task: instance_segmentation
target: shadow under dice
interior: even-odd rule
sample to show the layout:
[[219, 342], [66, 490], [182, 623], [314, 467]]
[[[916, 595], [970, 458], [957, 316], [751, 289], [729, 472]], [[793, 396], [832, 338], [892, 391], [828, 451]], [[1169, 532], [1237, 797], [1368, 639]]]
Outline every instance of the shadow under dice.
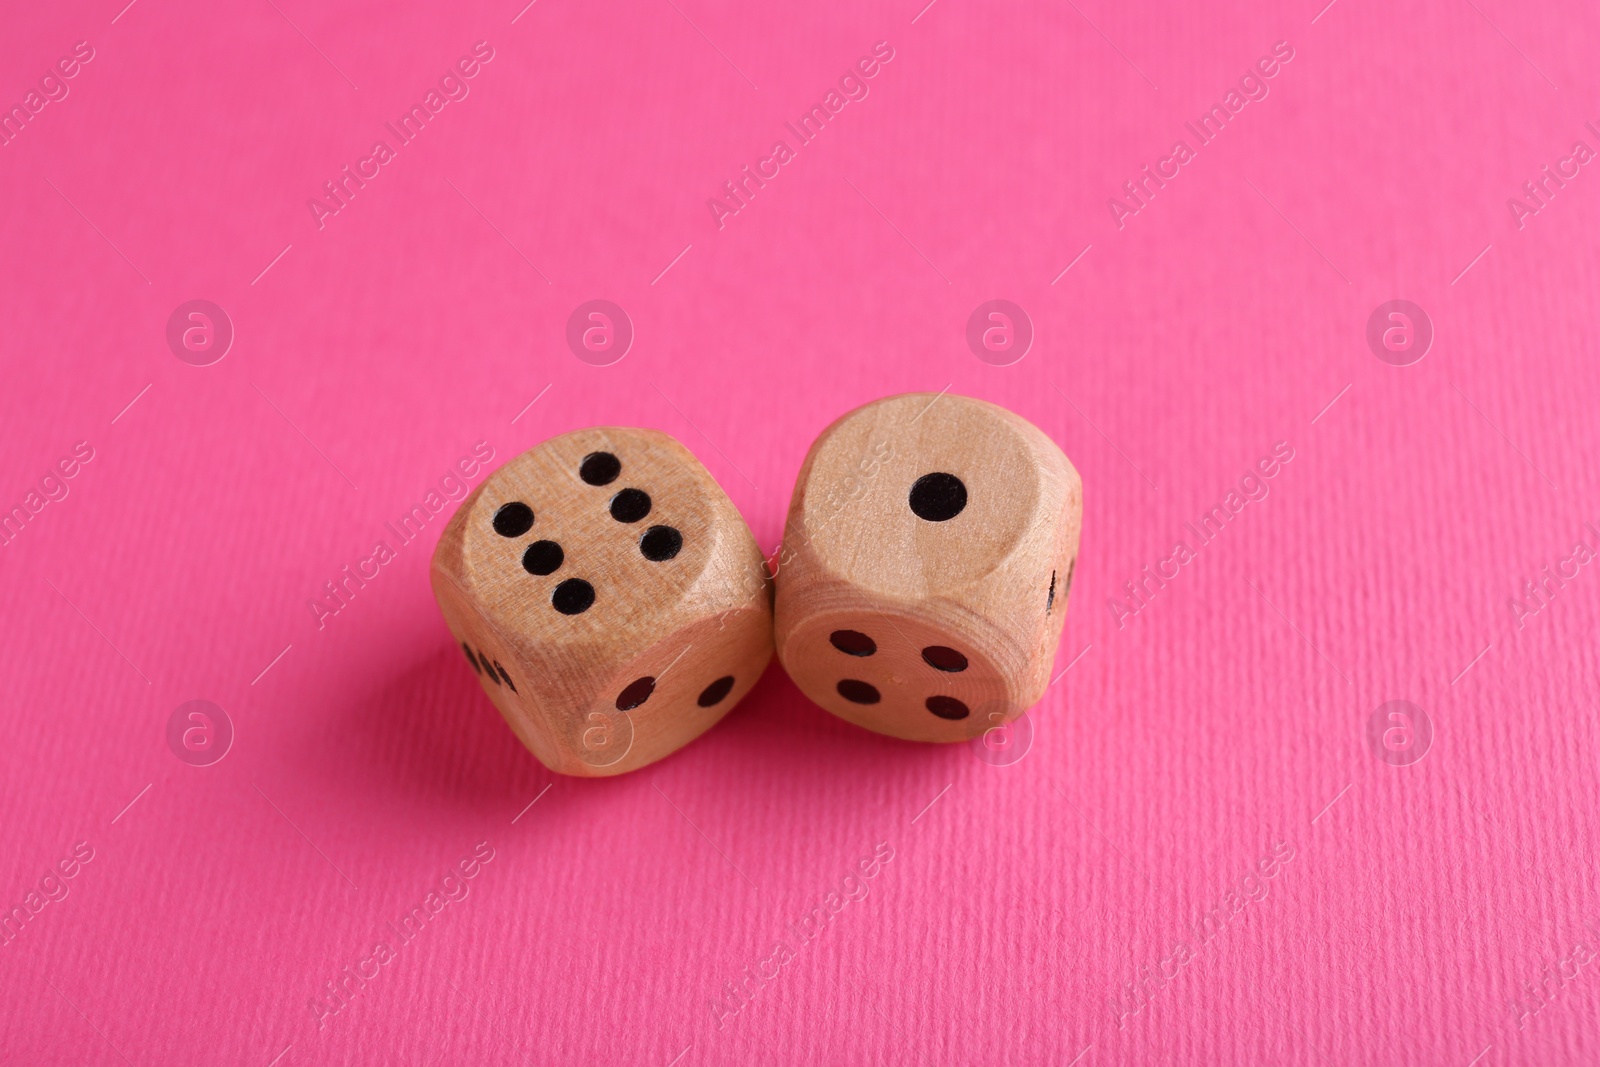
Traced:
[[777, 580], [775, 619], [777, 654], [806, 696], [848, 721], [882, 733], [913, 740], [953, 742], [968, 739], [1018, 717], [1043, 694], [1061, 631], [1081, 527], [1081, 482], [1056, 444], [1023, 418], [981, 401], [949, 395], [909, 394], [876, 402], [845, 415], [818, 437], [804, 463], [791, 505]]
[[464, 501], [443, 533], [431, 567], [433, 589], [452, 632], [487, 693], [520, 739], [552, 770], [575, 775], [610, 775], [638, 768], [678, 749], [714, 724], [755, 684], [771, 655], [771, 599], [759, 549], [739, 514], [712, 477], [678, 441], [656, 431], [602, 427], [555, 437], [500, 468]]

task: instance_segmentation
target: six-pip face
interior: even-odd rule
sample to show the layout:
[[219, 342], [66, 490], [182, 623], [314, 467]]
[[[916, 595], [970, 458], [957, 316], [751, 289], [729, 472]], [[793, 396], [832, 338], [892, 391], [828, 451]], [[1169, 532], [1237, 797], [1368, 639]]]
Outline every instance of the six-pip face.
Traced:
[[498, 470], [466, 500], [447, 528], [434, 559], [434, 586], [442, 607], [488, 693], [524, 742], [552, 768], [576, 774], [611, 774], [634, 768], [672, 751], [714, 723], [753, 685], [770, 655], [770, 600], [758, 550], [742, 520], [710, 475], [679, 442], [655, 431], [610, 428], [580, 431], [551, 439]]
[[810, 699], [849, 721], [896, 737], [945, 742], [968, 739], [1014, 718], [1042, 695], [1059, 635], [1079, 538], [1082, 486], [1069, 461], [1044, 434], [1020, 417], [982, 401], [942, 394], [911, 394], [871, 403], [835, 421], [811, 447], [797, 484], [778, 561], [775, 607], [759, 550], [731, 502], [687, 449], [663, 433], [612, 428], [578, 431], [549, 440], [496, 471], [465, 501], [445, 531], [433, 561], [433, 586], [453, 633], [489, 695], [524, 742], [552, 768], [574, 774], [615, 774], [658, 759], [709, 728], [756, 682], [775, 644], [789, 674]]

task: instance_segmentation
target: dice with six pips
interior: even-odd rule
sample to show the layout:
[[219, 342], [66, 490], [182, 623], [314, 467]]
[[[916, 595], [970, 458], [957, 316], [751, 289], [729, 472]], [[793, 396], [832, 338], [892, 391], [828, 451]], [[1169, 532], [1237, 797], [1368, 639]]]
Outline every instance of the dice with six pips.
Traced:
[[597, 428], [556, 436], [501, 467], [464, 500], [442, 534], [431, 564], [431, 584], [452, 634], [490, 697], [518, 737], [545, 765], [560, 773], [587, 776], [622, 774], [669, 755], [714, 725], [756, 683], [772, 654], [771, 591], [759, 549], [743, 519], [715, 480], [683, 445], [664, 433], [643, 429]]
[[867, 404], [839, 418], [814, 442], [803, 464], [792, 499], [776, 573], [775, 636], [777, 655], [796, 684], [812, 700], [849, 722], [911, 741], [967, 740], [1018, 716], [1043, 695], [1059, 639], [1081, 530], [1081, 479], [1067, 458], [1043, 432], [1021, 417], [983, 401], [951, 395], [905, 394]]

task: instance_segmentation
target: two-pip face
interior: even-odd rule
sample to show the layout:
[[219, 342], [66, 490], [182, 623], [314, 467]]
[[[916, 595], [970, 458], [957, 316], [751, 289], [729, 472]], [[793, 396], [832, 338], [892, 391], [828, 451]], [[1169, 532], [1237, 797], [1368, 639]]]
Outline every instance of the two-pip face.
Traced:
[[770, 655], [770, 602], [758, 548], [731, 502], [687, 449], [663, 433], [609, 428], [575, 432], [548, 441], [499, 469], [462, 504], [443, 535], [433, 563], [433, 587], [452, 630], [479, 666], [492, 665], [483, 687], [519, 736], [551, 769], [576, 774], [614, 774], [648, 763], [678, 748], [718, 720], [755, 682]]

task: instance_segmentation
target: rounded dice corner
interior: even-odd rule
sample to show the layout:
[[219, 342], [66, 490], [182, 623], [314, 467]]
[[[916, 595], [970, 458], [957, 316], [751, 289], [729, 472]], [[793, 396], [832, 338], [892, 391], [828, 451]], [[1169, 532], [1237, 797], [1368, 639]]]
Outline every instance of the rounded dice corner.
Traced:
[[593, 778], [624, 773], [668, 756], [714, 726], [753, 686], [772, 656], [772, 597], [758, 545], [731, 500], [690, 450], [662, 431], [603, 427], [556, 436], [503, 464], [462, 500], [447, 522], [429, 564], [431, 590], [479, 682], [522, 743], [552, 771]]
[[[791, 501], [775, 593], [775, 638], [778, 657], [806, 695], [837, 716], [878, 732], [910, 740], [955, 742], [1019, 715], [1043, 695], [1063, 627], [1070, 570], [1075, 563], [1082, 522], [1082, 478], [1058, 445], [1027, 419], [987, 402], [948, 394], [902, 394], [862, 406], [834, 421], [810, 447]], [[876, 631], [877, 656], [852, 661], [861, 642], [828, 645], [823, 618], [836, 620], [840, 629]], [[943, 670], [957, 655], [973, 666], [965, 673]], [[968, 554], [953, 565], [928, 553]], [[997, 514], [996, 498], [1022, 514]], [[929, 631], [908, 644], [905, 632], [922, 627]], [[1005, 486], [997, 494], [986, 499], [985, 486]]]

